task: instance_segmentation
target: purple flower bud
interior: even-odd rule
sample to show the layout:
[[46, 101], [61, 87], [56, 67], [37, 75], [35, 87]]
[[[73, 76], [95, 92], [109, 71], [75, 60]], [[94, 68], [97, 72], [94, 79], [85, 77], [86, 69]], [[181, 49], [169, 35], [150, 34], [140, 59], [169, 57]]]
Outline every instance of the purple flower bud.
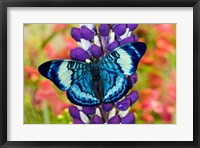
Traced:
[[114, 116], [110, 119], [108, 120], [108, 124], [119, 124], [120, 123], [120, 119], [119, 115], [116, 115]]
[[103, 54], [103, 50], [99, 47], [97, 45], [93, 44], [89, 49], [89, 50], [94, 58], [98, 58], [102, 56]]
[[72, 59], [80, 61], [85, 61], [86, 59], [90, 59], [89, 53], [82, 49], [83, 48], [76, 47], [78, 48], [75, 48], [71, 50], [70, 51], [70, 55]]
[[80, 119], [74, 118], [73, 121], [74, 124], [86, 124]]
[[104, 111], [108, 112], [112, 110], [113, 106], [113, 104], [109, 103], [111, 104], [104, 104], [106, 103], [102, 104], [102, 107]]
[[126, 31], [126, 25], [124, 24], [120, 24], [113, 26], [113, 30], [112, 28], [113, 32], [115, 32], [116, 36], [120, 36], [124, 34]]
[[135, 123], [135, 117], [133, 112], [128, 113], [125, 117], [124, 116], [121, 120], [121, 123], [124, 124], [131, 124]]
[[95, 115], [92, 119], [92, 124], [103, 124], [103, 122], [102, 118], [97, 115]]
[[130, 88], [132, 88], [137, 81], [138, 80], [137, 73], [134, 74], [130, 76], [128, 76], [129, 84], [130, 84]]
[[69, 112], [71, 117], [74, 118], [80, 119], [80, 113], [78, 112], [80, 112], [77, 107], [74, 106], [70, 106], [69, 108]]
[[76, 41], [80, 41], [80, 40], [82, 37], [80, 33], [80, 29], [75, 27], [74, 26], [71, 30], [71, 35]]
[[101, 24], [99, 27], [99, 32], [101, 36], [105, 36], [104, 37], [109, 35], [110, 29], [109, 25], [107, 24]]
[[107, 46], [107, 50], [110, 51], [114, 50], [115, 49], [119, 46], [119, 43], [116, 41], [113, 42]]
[[90, 115], [94, 114], [95, 112], [95, 107], [82, 107], [82, 110], [85, 114]]
[[138, 24], [127, 24], [127, 26], [131, 32], [132, 31], [135, 30], [137, 28]]
[[131, 103], [129, 99], [123, 99], [123, 100], [116, 103], [117, 110], [118, 109], [120, 110], [123, 111], [127, 110], [130, 106]]
[[138, 100], [139, 96], [138, 91], [134, 90], [136, 91], [133, 91], [126, 96], [125, 99], [130, 100], [130, 106], [131, 106]]
[[94, 32], [85, 26], [81, 26], [81, 28], [80, 33], [83, 38], [87, 40], [92, 40], [94, 37]]
[[133, 42], [134, 41], [134, 37], [132, 36], [130, 36], [120, 41], [120, 45], [122, 45]]

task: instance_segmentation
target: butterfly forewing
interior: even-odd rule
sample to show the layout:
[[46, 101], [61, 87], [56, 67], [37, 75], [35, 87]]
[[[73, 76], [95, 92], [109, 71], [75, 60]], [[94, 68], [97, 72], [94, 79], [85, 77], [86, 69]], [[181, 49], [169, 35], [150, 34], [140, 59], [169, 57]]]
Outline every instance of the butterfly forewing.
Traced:
[[107, 69], [111, 71], [116, 71], [114, 72], [122, 73], [126, 75], [133, 75], [137, 69], [138, 63], [145, 52], [146, 50], [146, 46], [144, 43], [138, 42], [133, 42], [135, 43], [131, 43], [123, 45], [117, 48], [104, 57], [99, 63], [99, 66], [102, 68]]

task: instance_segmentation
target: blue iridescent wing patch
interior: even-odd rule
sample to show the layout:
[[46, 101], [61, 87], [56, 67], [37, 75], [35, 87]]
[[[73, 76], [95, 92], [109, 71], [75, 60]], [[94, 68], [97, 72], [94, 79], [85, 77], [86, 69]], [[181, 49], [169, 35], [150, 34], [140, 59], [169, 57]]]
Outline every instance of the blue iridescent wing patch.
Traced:
[[99, 66], [104, 69], [109, 69], [107, 70], [113, 71], [118, 73], [122, 73], [126, 75], [133, 75], [135, 72], [137, 68], [139, 62], [141, 58], [144, 54], [146, 50], [146, 46], [144, 43], [140, 42], [133, 42], [135, 43], [131, 43], [123, 45], [117, 48], [104, 57], [99, 63]]
[[54, 61], [50, 61], [46, 62], [39, 66], [38, 70], [43, 76], [51, 80], [59, 89], [63, 90], [67, 90], [67, 95], [69, 100], [73, 103], [83, 106], [94, 106], [99, 104], [100, 102], [95, 96], [91, 86], [92, 80], [90, 69], [86, 63], [70, 60], [52, 60]]
[[135, 72], [137, 68], [139, 62], [141, 58], [144, 54], [146, 50], [146, 45], [143, 43], [139, 42], [136, 42], [132, 43], [126, 44], [117, 48], [108, 54], [103, 58], [101, 60], [99, 63], [99, 66], [101, 70], [100, 75], [101, 77], [104, 90], [104, 95], [103, 102], [107, 103], [116, 101], [120, 99], [128, 92], [128, 80], [126, 76], [124, 75], [133, 75]]
[[89, 72], [85, 75], [74, 84], [67, 90], [67, 94], [68, 98], [72, 103], [82, 106], [96, 106], [100, 104], [100, 100], [97, 98], [96, 98], [92, 85], [92, 76], [90, 72]]
[[114, 102], [118, 100], [123, 97], [127, 92], [128, 94], [129, 89], [128, 85], [128, 80], [125, 76], [124, 74], [117, 73], [112, 71], [104, 70], [106, 69], [101, 69], [100, 73], [101, 79], [103, 86], [104, 93], [104, 97], [102, 101], [105, 103], [109, 103]]

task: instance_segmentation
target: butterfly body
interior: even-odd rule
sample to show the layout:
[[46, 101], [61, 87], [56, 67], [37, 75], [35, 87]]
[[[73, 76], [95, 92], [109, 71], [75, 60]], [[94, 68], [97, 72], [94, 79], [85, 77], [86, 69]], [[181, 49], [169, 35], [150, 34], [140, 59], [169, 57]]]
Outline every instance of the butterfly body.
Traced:
[[91, 66], [90, 70], [92, 77], [92, 87], [94, 91], [94, 95], [95, 93], [96, 98], [100, 100], [101, 103], [104, 96], [103, 89], [103, 88], [100, 75], [100, 68], [98, 62], [99, 61], [94, 61], [89, 65]]
[[146, 44], [138, 42], [133, 42], [135, 43], [130, 43], [119, 47], [109, 53], [103, 57], [99, 60], [95, 60], [90, 63], [83, 62], [71, 60], [55, 60], [44, 63], [39, 67], [39, 72], [45, 77], [51, 80], [58, 88], [62, 90], [66, 90], [67, 96], [69, 100], [73, 103], [77, 105], [84, 106], [97, 106], [102, 103], [111, 103], [116, 101], [123, 97], [129, 90], [129, 82], [126, 76], [134, 74], [137, 68], [138, 63], [146, 50]]

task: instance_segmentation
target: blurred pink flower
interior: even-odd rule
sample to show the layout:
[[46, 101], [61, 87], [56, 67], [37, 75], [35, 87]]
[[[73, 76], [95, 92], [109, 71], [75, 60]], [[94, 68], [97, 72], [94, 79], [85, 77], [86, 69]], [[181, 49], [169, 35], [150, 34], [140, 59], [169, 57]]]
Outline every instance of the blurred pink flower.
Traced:
[[150, 72], [152, 73], [148, 73], [148, 78], [150, 87], [152, 88], [156, 88], [161, 87], [162, 83], [163, 83], [163, 79], [157, 74]]
[[56, 115], [61, 113], [65, 110], [64, 109], [69, 107], [70, 106], [66, 103], [62, 101], [58, 100], [56, 91], [54, 89], [50, 81], [46, 80], [39, 82], [39, 88], [36, 90], [35, 95], [33, 99], [33, 104], [36, 108], [41, 109], [42, 106], [42, 102], [45, 101], [48, 107], [51, 107]]
[[172, 24], [156, 24], [158, 25], [154, 25], [158, 32], [161, 33], [165, 33], [170, 35], [174, 35], [175, 33], [175, 29], [174, 29]]
[[165, 56], [166, 53], [171, 53], [172, 52], [174, 48], [173, 49], [173, 44], [167, 39], [161, 36], [158, 36], [156, 39], [156, 44], [157, 50], [160, 50], [160, 56]]
[[44, 48], [44, 51], [47, 57], [51, 59], [54, 58], [56, 58], [57, 54], [55, 50], [55, 48], [54, 50], [50, 42], [47, 44], [46, 45]]
[[24, 76], [25, 80], [36, 81], [38, 80], [39, 76], [38, 70], [33, 67], [29, 66], [24, 66]]
[[58, 32], [63, 30], [67, 28], [67, 24], [57, 24], [53, 25], [53, 29], [52, 27], [53, 32]]

